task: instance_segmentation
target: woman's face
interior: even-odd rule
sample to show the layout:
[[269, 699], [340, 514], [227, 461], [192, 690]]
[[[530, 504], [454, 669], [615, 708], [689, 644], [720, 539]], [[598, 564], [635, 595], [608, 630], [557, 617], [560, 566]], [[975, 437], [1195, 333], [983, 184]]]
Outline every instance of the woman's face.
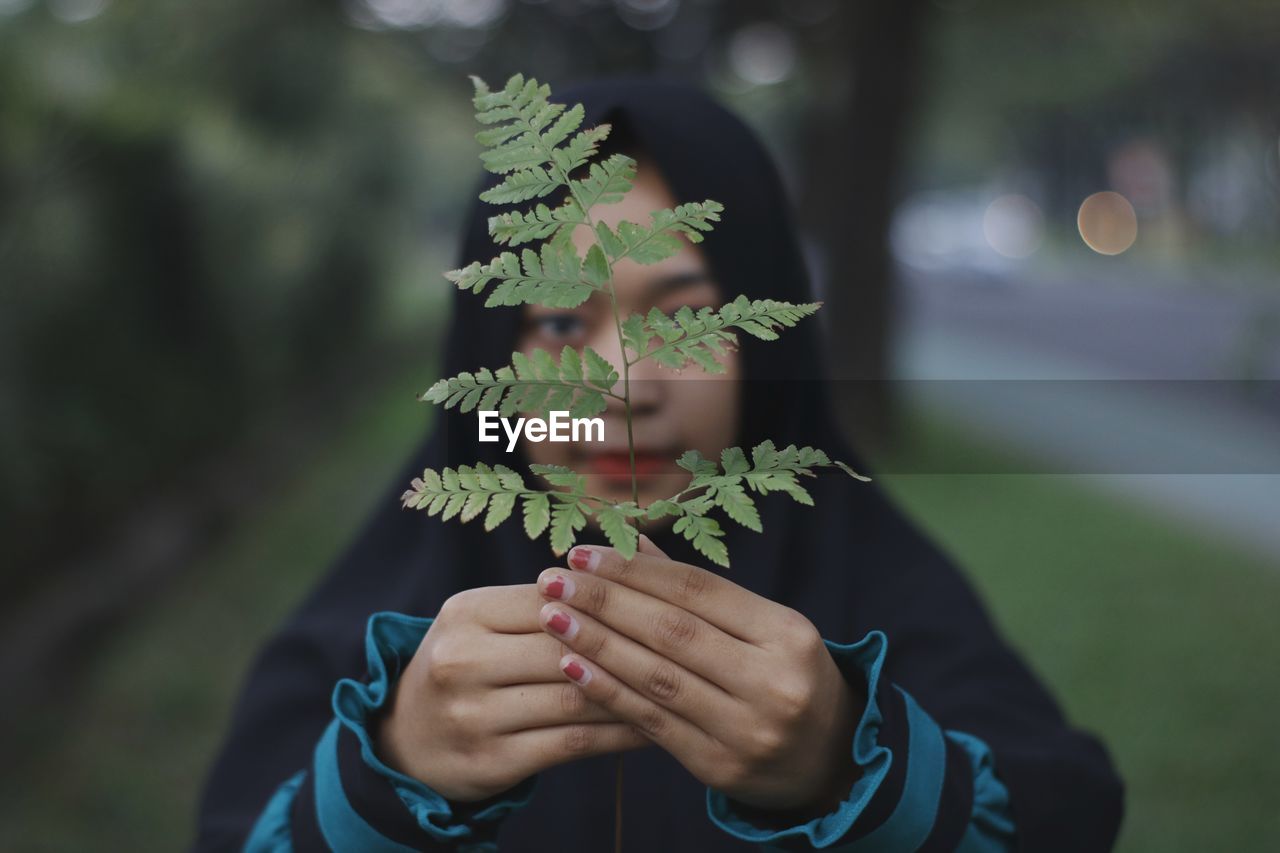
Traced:
[[[673, 495], [688, 484], [689, 474], [674, 464], [681, 453], [692, 448], [713, 459], [736, 439], [740, 402], [738, 353], [731, 351], [718, 359], [727, 372], [712, 375], [691, 364], [677, 373], [646, 358], [630, 369], [630, 389], [640, 504]], [[719, 308], [725, 297], [699, 247], [682, 240], [685, 248], [665, 261], [645, 266], [625, 259], [613, 266], [613, 283], [620, 319], [655, 308], [672, 315], [680, 306]], [[604, 442], [521, 442], [530, 462], [570, 466], [587, 477], [587, 492], [616, 500], [631, 499], [631, 485], [626, 421], [622, 402], [607, 397], [608, 407], [604, 414]], [[525, 306], [517, 348], [526, 353], [538, 347], [556, 356], [566, 344], [579, 350], [588, 346], [610, 361], [622, 376], [623, 358], [608, 294], [597, 293], [575, 310]], [[647, 224], [649, 211], [677, 205], [655, 164], [640, 160], [633, 189], [621, 203], [594, 207], [590, 217], [614, 227], [621, 220]], [[579, 226], [574, 241], [581, 257], [591, 244], [590, 230]], [[623, 392], [620, 380], [614, 391]]]

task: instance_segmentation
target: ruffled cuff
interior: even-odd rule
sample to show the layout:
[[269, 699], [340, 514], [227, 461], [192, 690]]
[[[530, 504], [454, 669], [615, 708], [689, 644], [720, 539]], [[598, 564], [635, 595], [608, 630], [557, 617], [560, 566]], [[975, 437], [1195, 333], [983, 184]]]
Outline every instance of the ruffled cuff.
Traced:
[[497, 796], [478, 803], [455, 804], [426, 785], [386, 765], [377, 757], [367, 725], [384, 706], [395, 682], [416, 651], [433, 620], [380, 611], [369, 618], [366, 635], [367, 683], [345, 678], [337, 683], [331, 700], [336, 719], [317, 746], [315, 774], [316, 801], [322, 832], [334, 849], [386, 850], [425, 849], [442, 846], [463, 851], [496, 850], [493, 839], [500, 821], [532, 799], [535, 780], [531, 778]]
[[[707, 809], [713, 823], [737, 838], [781, 850], [839, 849], [843, 851], [955, 850], [968, 831], [974, 809], [975, 765], [964, 745], [947, 737], [911, 697], [882, 676], [888, 640], [881, 631], [872, 631], [856, 644], [825, 643], [847, 681], [865, 684], [868, 698], [853, 738], [852, 759], [862, 772], [847, 796], [834, 811], [790, 827], [768, 826], [750, 819], [755, 813], [714, 790], [707, 790]], [[992, 772], [983, 777], [998, 785]]]

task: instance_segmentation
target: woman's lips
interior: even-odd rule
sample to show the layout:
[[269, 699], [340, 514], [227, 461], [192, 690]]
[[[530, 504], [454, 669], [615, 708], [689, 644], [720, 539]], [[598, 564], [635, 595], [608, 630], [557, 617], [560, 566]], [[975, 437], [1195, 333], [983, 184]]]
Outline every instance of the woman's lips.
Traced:
[[[588, 460], [588, 470], [610, 480], [629, 480], [631, 476], [631, 461], [628, 452], [602, 452], [590, 456]], [[670, 460], [662, 454], [637, 451], [635, 455], [635, 472], [637, 476], [644, 476], [663, 473], [670, 464]]]

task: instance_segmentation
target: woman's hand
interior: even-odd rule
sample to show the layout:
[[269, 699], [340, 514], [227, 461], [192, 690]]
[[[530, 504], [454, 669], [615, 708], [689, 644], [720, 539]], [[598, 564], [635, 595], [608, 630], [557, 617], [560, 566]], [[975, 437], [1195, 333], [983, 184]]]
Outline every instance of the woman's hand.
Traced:
[[849, 687], [814, 627], [802, 614], [759, 596], [709, 571], [670, 560], [643, 536], [640, 553], [626, 561], [612, 548], [581, 545], [570, 552], [569, 563], [579, 571], [548, 569], [539, 577], [538, 590], [550, 600], [540, 611], [543, 628], [573, 651], [559, 662], [562, 670], [590, 700], [632, 725], [670, 753], [700, 781], [745, 804], [766, 809], [811, 814], [824, 813], [846, 796], [858, 772], [852, 758], [852, 737], [865, 700]]
[[565, 681], [557, 665], [564, 650], [559, 642], [541, 631], [537, 615], [541, 600], [533, 584], [480, 588], [463, 591], [446, 601], [399, 680], [389, 712], [381, 720], [376, 734], [379, 755], [385, 762], [454, 801], [478, 801], [508, 789], [541, 770], [574, 759], [649, 745], [646, 739]]

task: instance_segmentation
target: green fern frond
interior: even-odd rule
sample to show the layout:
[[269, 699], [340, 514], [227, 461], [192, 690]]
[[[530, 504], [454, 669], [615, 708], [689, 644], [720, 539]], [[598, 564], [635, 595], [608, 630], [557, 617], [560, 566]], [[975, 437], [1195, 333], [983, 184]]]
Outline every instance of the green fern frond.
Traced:
[[[550, 103], [550, 88], [517, 73], [498, 91], [474, 77], [476, 118], [483, 127], [476, 136], [485, 168], [503, 177], [480, 198], [494, 204], [519, 204], [567, 190], [558, 207], [537, 203], [530, 209], [500, 214], [489, 220], [489, 233], [499, 245], [514, 248], [544, 239], [542, 246], [504, 252], [486, 264], [476, 262], [445, 275], [461, 289], [487, 294], [486, 307], [535, 304], [563, 308], [577, 307], [598, 291], [613, 295], [612, 264], [624, 259], [652, 265], [674, 255], [688, 242], [699, 243], [719, 219], [724, 207], [710, 200], [652, 212], [646, 225], [623, 221], [614, 228], [590, 220], [593, 206], [620, 202], [634, 186], [636, 161], [619, 154], [591, 163], [611, 129], [606, 125], [582, 129], [583, 107]], [[767, 440], [746, 453], [739, 447], [724, 449], [718, 464], [690, 450], [677, 463], [691, 474], [689, 486], [677, 494], [644, 507], [585, 494], [587, 477], [563, 466], [533, 465], [529, 469], [551, 488], [527, 489], [521, 475], [501, 465], [427, 469], [401, 497], [404, 505], [444, 519], [472, 520], [483, 515], [485, 530], [491, 530], [521, 509], [525, 534], [534, 539], [548, 532], [553, 552], [563, 554], [592, 517], [608, 541], [628, 559], [636, 553], [640, 521], [674, 518], [673, 528], [713, 563], [728, 567], [729, 558], [718, 513], [749, 529], [760, 532], [763, 523], [754, 496], [783, 491], [801, 504], [814, 502], [799, 480], [819, 467], [835, 467], [860, 480], [868, 479], [816, 449], [791, 445], [780, 450]], [[576, 418], [603, 412], [608, 396], [623, 401], [630, 419], [629, 387], [609, 362], [592, 349], [563, 348], [558, 361], [544, 350], [513, 354], [510, 366], [463, 373], [437, 382], [420, 398], [465, 412], [480, 409], [508, 417], [518, 412], [570, 411]], [[683, 307], [670, 316], [657, 310], [621, 319], [613, 308], [627, 369], [646, 357], [673, 369], [693, 363], [714, 374], [723, 371], [718, 358], [738, 343], [738, 332], [769, 340], [819, 309], [820, 303], [797, 304], [740, 297], [716, 310]], [[590, 225], [594, 239], [583, 257], [572, 242], [578, 225]], [[572, 177], [585, 164], [586, 175]]]
[[723, 541], [724, 531], [715, 519], [702, 515], [687, 513], [676, 520], [672, 528], [674, 532], [684, 535], [686, 539], [690, 541], [694, 548], [716, 564], [727, 568], [730, 564], [727, 548]]
[[594, 157], [600, 144], [610, 133], [607, 124], [579, 131], [585, 112], [580, 104], [571, 107], [549, 102], [550, 88], [517, 74], [500, 90], [492, 92], [482, 80], [474, 77], [476, 118], [487, 127], [475, 137], [485, 148], [480, 157], [486, 169], [505, 176], [502, 182], [481, 194], [481, 199], [493, 203], [515, 203], [548, 195], [561, 187], [568, 187], [570, 197], [555, 209], [540, 204], [530, 211], [506, 213], [489, 220], [490, 233], [498, 243], [512, 246], [549, 237], [568, 244], [567, 236], [576, 225], [586, 222], [585, 211], [595, 204], [617, 201], [631, 188], [635, 162], [618, 154], [601, 163], [592, 165], [585, 179], [572, 180], [569, 175]]
[[632, 187], [636, 172], [636, 162], [631, 158], [621, 154], [614, 154], [600, 163], [590, 165], [586, 178], [571, 181], [578, 201], [588, 210], [598, 204], [610, 204], [619, 202]]
[[[538, 252], [526, 247], [518, 256], [513, 252], [504, 252], [487, 264], [475, 262], [463, 268], [446, 272], [445, 277], [462, 289], [480, 293], [492, 282], [498, 282], [485, 301], [486, 307], [536, 304], [559, 308], [576, 308], [603, 286], [600, 264], [589, 251], [586, 265], [580, 260], [572, 246], [564, 242], [550, 241], [542, 245]], [[602, 277], [607, 281], [607, 265]]]
[[550, 509], [548, 492], [538, 492], [523, 495], [524, 527], [527, 536], [531, 539], [536, 539], [546, 530], [550, 519]]
[[599, 146], [608, 136], [611, 130], [609, 125], [603, 124], [579, 132], [565, 145], [551, 152], [552, 160], [567, 178], [572, 173], [596, 155]]
[[723, 206], [717, 202], [709, 200], [678, 205], [675, 209], [664, 209], [650, 212], [650, 221], [646, 226], [626, 221], [620, 222], [615, 230], [601, 222], [596, 225], [598, 240], [613, 263], [627, 257], [641, 264], [653, 264], [679, 253], [683, 245], [678, 237], [682, 235], [695, 244], [702, 241], [704, 232], [712, 230], [714, 222], [719, 221]]
[[586, 221], [583, 210], [574, 199], [570, 199], [556, 208], [549, 208], [543, 204], [536, 205], [534, 209], [526, 212], [518, 211], [505, 213], [488, 219], [488, 232], [499, 245], [515, 246], [528, 242], [549, 237], [562, 228], [569, 229]]
[[580, 501], [562, 501], [553, 505], [551, 510], [550, 533], [551, 548], [556, 555], [564, 554], [572, 547], [576, 533], [586, 526], [587, 516]]
[[562, 182], [542, 167], [531, 167], [513, 172], [507, 175], [501, 183], [481, 193], [479, 199], [494, 204], [504, 204], [517, 203], [546, 196], [562, 186]]
[[555, 180], [557, 186], [567, 184], [570, 174], [596, 154], [600, 143], [608, 136], [610, 128], [605, 124], [579, 131], [584, 115], [583, 107], [579, 104], [571, 107], [549, 102], [550, 88], [518, 74], [511, 77], [502, 90], [491, 91], [483, 81], [473, 76], [475, 94], [473, 99], [477, 120], [488, 127], [476, 135], [477, 141], [488, 150], [482, 151], [481, 160], [487, 170], [504, 175], [526, 171], [533, 173], [513, 182], [505, 180], [495, 196], [501, 198], [521, 194], [526, 187], [536, 182], [536, 170], [542, 170]]
[[522, 476], [506, 466], [477, 463], [471, 466], [446, 467], [438, 471], [427, 467], [400, 498], [404, 508], [423, 510], [446, 521], [456, 517], [465, 524], [484, 513], [484, 529], [490, 532], [513, 514], [517, 501], [522, 503], [524, 531], [533, 540], [550, 528], [552, 550], [558, 555], [565, 554], [593, 512], [610, 543], [629, 558], [634, 555], [639, 533], [627, 520], [642, 517], [645, 513], [630, 501], [616, 504], [583, 493], [583, 478], [566, 467], [533, 465], [529, 468], [552, 484], [569, 490], [533, 490], [526, 488]]
[[513, 470], [501, 465], [490, 467], [481, 462], [471, 466], [462, 465], [455, 469], [446, 467], [439, 472], [429, 468], [411, 482], [411, 488], [401, 496], [402, 505], [407, 508], [425, 510], [429, 516], [440, 515], [443, 521], [457, 516], [464, 522], [472, 520], [487, 508], [484, 524], [485, 530], [492, 530], [511, 515], [517, 497], [526, 491], [521, 476]]
[[830, 460], [824, 452], [815, 448], [790, 445], [779, 451], [770, 440], [753, 448], [750, 461], [740, 447], [729, 447], [722, 452], [720, 464], [705, 458], [696, 450], [685, 451], [676, 463], [692, 475], [689, 486], [673, 498], [654, 502], [648, 507], [646, 515], [651, 520], [676, 516], [672, 530], [685, 536], [700, 553], [719, 565], [729, 567], [728, 554], [723, 542], [724, 530], [707, 512], [718, 509], [735, 522], [756, 532], [762, 532], [761, 518], [755, 502], [748, 490], [761, 494], [783, 491], [802, 504], [812, 505], [812, 498], [797, 480], [798, 476], [814, 476], [813, 469], [819, 467], [837, 467], [859, 480], [868, 480], [843, 463]]
[[[629, 364], [651, 357], [663, 366], [680, 369], [692, 362], [712, 373], [721, 373], [724, 369], [717, 359], [730, 346], [737, 345], [737, 336], [731, 329], [738, 329], [766, 341], [778, 338], [777, 329], [791, 327], [820, 308], [822, 303], [796, 304], [765, 299], [750, 301], [743, 295], [718, 309], [702, 308], [696, 312], [685, 306], [672, 317], [654, 308], [645, 318], [633, 314], [622, 325], [624, 344], [635, 356]], [[655, 338], [659, 345], [650, 348]]]
[[569, 411], [572, 417], [589, 417], [605, 410], [605, 396], [618, 396], [612, 392], [620, 378], [611, 363], [587, 346], [581, 356], [574, 348], [565, 346], [558, 363], [545, 350], [535, 349], [531, 357], [519, 352], [512, 353], [512, 364], [493, 371], [486, 368], [439, 380], [420, 396], [420, 400], [441, 404], [447, 409], [457, 407], [461, 412], [497, 410], [503, 418], [521, 412]]
[[530, 465], [530, 471], [563, 490], [549, 493], [556, 502], [550, 506], [549, 519], [552, 549], [557, 555], [565, 553], [572, 546], [576, 533], [586, 526], [588, 517], [594, 514], [598, 525], [612, 546], [628, 559], [635, 554], [639, 531], [628, 521], [642, 517], [645, 513], [632, 502], [615, 503], [585, 493], [585, 476], [561, 465]]
[[612, 546], [626, 559], [633, 557], [637, 550], [639, 532], [632, 522], [645, 516], [645, 510], [640, 508], [633, 502], [629, 501], [601, 506], [596, 512], [596, 522]]

